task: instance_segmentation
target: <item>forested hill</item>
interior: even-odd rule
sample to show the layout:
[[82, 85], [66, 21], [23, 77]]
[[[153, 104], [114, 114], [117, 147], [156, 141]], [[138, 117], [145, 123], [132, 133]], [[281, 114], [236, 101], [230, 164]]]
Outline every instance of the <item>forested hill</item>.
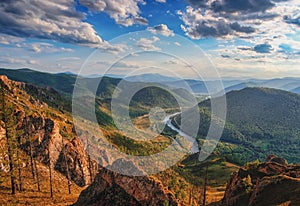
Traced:
[[[230, 143], [232, 148], [222, 148], [222, 152], [227, 153], [229, 158], [234, 162], [242, 164], [248, 161], [254, 160], [258, 158], [263, 160], [265, 155], [274, 153], [285, 158], [290, 162], [300, 162], [300, 95], [280, 90], [265, 88], [246, 88], [242, 90], [229, 92], [226, 96], [227, 100], [227, 114], [226, 125], [221, 140], [224, 142]], [[210, 119], [210, 100], [199, 103], [199, 110], [201, 114], [201, 122], [199, 128], [199, 136], [202, 137], [206, 135]]]

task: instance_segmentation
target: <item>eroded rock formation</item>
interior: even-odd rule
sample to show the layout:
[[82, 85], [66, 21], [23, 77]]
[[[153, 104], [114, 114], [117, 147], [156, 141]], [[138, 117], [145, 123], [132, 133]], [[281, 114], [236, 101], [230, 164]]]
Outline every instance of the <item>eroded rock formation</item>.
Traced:
[[227, 186], [224, 197], [222, 201], [222, 205], [227, 206], [241, 206], [239, 205], [247, 206], [262, 205], [260, 206], [269, 205], [300, 205], [300, 165], [288, 165], [285, 159], [273, 155], [267, 157], [265, 163], [253, 163], [241, 168], [237, 172], [233, 173]]

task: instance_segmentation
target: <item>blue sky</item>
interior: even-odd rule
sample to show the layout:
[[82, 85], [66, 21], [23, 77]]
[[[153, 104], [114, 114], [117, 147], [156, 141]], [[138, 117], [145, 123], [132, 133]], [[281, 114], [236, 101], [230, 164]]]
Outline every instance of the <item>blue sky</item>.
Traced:
[[[0, 3], [0, 67], [9, 68], [21, 68], [26, 67], [49, 72], [58, 72], [71, 71], [77, 73], [93, 51], [97, 50], [97, 62], [89, 62], [85, 64], [91, 67], [83, 73], [89, 74], [102, 73], [115, 60], [122, 57], [129, 51], [173, 52], [184, 59], [189, 48], [182, 46], [186, 41], [190, 41], [201, 48], [210, 59], [222, 77], [254, 78], [269, 78], [289, 76], [300, 76], [300, 2], [296, 0], [160, 0], [58, 0], [51, 1], [44, 0], [21, 0], [17, 1], [4, 1]], [[124, 73], [144, 66], [150, 62], [149, 57], [140, 54], [140, 58], [131, 58], [119, 65], [112, 73]], [[159, 58], [154, 54], [156, 65], [171, 70], [179, 69], [181, 74], [192, 75], [188, 68], [179, 63], [165, 57]], [[204, 54], [198, 54], [192, 55], [195, 61], [200, 61]], [[137, 35], [136, 39], [130, 40], [133, 32], [140, 32], [145, 36]], [[185, 38], [181, 42], [177, 35]]]

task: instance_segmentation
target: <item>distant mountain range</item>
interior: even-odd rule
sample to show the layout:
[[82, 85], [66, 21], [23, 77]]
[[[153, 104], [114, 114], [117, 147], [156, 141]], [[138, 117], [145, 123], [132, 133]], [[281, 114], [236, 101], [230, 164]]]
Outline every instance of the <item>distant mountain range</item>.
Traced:
[[[26, 69], [6, 69], [0, 68], [0, 74], [5, 74], [10, 78], [17, 81], [22, 81], [34, 84], [38, 86], [46, 86], [50, 85], [57, 90], [69, 93], [72, 91], [72, 87], [75, 83], [77, 75], [71, 72], [68, 72], [53, 74]], [[175, 77], [170, 77], [155, 73], [152, 74], [151, 73], [125, 77], [124, 79], [129, 82], [159, 83], [174, 88], [181, 88], [185, 89], [190, 92], [199, 94], [208, 95], [207, 86], [213, 88], [217, 81], [213, 80], [203, 81], [191, 79], [182, 79]], [[240, 80], [227, 78], [222, 81], [224, 87], [224, 91], [228, 92], [236, 90], [240, 90], [247, 87], [264, 87], [284, 90], [300, 94], [300, 78], [288, 77], [284, 78], [278, 78], [263, 80], [265, 79], [242, 79]], [[93, 75], [81, 76], [81, 78], [92, 79], [98, 78], [102, 77], [94, 73]], [[121, 80], [123, 76], [116, 75], [112, 75], [108, 74], [107, 77], [113, 78]], [[52, 82], [48, 82], [50, 77]], [[214, 91], [217, 93], [220, 91]]]
[[[222, 81], [225, 92], [229, 92], [235, 90], [239, 90], [243, 89], [247, 87], [264, 87], [284, 90], [293, 92], [299, 94], [300, 90], [300, 78], [288, 77], [283, 78], [265, 79], [242, 79], [240, 80], [232, 78], [233, 79], [227, 78]], [[207, 94], [207, 86], [214, 88], [214, 84], [216, 83], [216, 80], [201, 81], [192, 79], [183, 79], [174, 77], [170, 77], [159, 74], [145, 74], [134, 76], [126, 77], [125, 80], [133, 82], [154, 82], [164, 84], [174, 88], [183, 88], [193, 93], [203, 94]]]

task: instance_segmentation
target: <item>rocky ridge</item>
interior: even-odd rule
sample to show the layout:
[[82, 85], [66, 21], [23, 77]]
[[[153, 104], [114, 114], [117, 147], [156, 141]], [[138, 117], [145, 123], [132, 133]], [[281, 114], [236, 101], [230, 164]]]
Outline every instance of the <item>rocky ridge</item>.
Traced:
[[286, 160], [275, 155], [271, 155], [267, 157], [265, 162], [261, 163], [257, 162], [249, 164], [241, 168], [236, 172], [232, 174], [226, 189], [221, 205], [227, 206], [244, 205], [252, 206], [275, 205], [300, 205], [300, 165], [287, 164]]
[[[115, 172], [109, 171], [103, 167], [96, 177], [94, 182], [86, 189], [82, 192], [75, 206], [90, 205], [130, 205], [134, 206], [141, 205], [180, 205], [174, 194], [164, 187], [162, 183], [156, 179], [144, 176], [127, 176], [119, 174]], [[131, 170], [135, 171], [136, 166], [131, 162], [121, 159], [115, 161], [112, 166], [115, 164], [124, 164], [124, 168], [126, 167]]]

